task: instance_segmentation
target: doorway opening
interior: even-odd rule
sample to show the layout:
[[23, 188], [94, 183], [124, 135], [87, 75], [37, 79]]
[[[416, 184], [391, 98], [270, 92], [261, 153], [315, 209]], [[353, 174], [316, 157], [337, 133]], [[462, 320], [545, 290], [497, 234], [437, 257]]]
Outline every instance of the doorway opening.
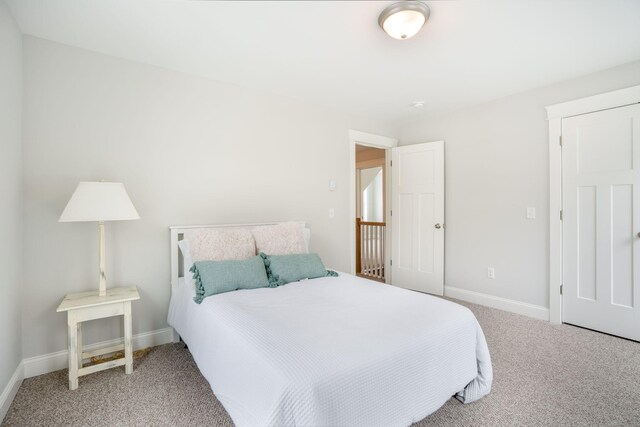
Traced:
[[[356, 193], [358, 192], [356, 186], [356, 145], [360, 145], [368, 148], [377, 148], [385, 151], [386, 165], [390, 166], [392, 148], [397, 147], [398, 139], [351, 129], [348, 132], [348, 146], [349, 160], [347, 172], [349, 176], [349, 181], [348, 190], [349, 194], [348, 249], [350, 266], [349, 270], [351, 274], [357, 275], [356, 262], [356, 220], [359, 216], [356, 212]], [[385, 246], [384, 259], [385, 263], [384, 272], [385, 282], [390, 283], [392, 274], [390, 266], [391, 259], [390, 250], [392, 239], [392, 228], [390, 223], [386, 223], [384, 236]], [[391, 189], [390, 182], [385, 182], [386, 190], [385, 211], [385, 217], [390, 218], [390, 213], [389, 211], [391, 203], [390, 198]], [[388, 181], [391, 174], [391, 168], [389, 167], [386, 177]]]
[[385, 271], [386, 199], [386, 150], [355, 144], [356, 190], [355, 246], [356, 270], [357, 275], [382, 282], [386, 281]]

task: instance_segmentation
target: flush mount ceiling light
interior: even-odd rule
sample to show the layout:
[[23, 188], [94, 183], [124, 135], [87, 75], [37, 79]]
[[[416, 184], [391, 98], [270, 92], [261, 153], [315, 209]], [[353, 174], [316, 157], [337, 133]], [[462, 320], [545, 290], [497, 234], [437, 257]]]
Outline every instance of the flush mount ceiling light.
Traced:
[[416, 101], [411, 104], [414, 108], [419, 109], [423, 109], [425, 105], [425, 102], [423, 101]]
[[390, 36], [395, 39], [402, 40], [407, 39], [417, 34], [429, 17], [430, 13], [429, 7], [423, 3], [418, 1], [408, 0], [392, 4], [383, 10], [379, 17], [378, 23], [383, 30]]

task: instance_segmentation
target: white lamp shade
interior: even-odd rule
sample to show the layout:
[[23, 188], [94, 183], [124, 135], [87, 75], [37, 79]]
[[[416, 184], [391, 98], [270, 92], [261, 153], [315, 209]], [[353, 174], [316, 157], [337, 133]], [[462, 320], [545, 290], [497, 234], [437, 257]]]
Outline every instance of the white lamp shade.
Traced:
[[125, 189], [123, 183], [105, 182], [80, 182], [60, 217], [59, 222], [113, 221], [116, 220], [132, 220], [140, 218]]

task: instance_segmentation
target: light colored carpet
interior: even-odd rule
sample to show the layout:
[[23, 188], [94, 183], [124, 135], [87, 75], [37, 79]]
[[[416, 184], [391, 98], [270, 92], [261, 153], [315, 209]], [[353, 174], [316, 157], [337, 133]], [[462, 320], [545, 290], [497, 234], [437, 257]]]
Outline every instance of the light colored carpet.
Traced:
[[[486, 334], [494, 366], [494, 381], [492, 393], [476, 403], [464, 405], [452, 398], [439, 410], [414, 426], [640, 426], [640, 344], [567, 325], [556, 326], [529, 318], [485, 307], [463, 303], [474, 311]], [[25, 380], [1, 426], [233, 426], [232, 421], [211, 391], [207, 382], [200, 374], [188, 351], [179, 344], [169, 344], [154, 348], [146, 357], [136, 360], [133, 375], [125, 376], [121, 367], [80, 378], [79, 390], [68, 391], [66, 370]]]

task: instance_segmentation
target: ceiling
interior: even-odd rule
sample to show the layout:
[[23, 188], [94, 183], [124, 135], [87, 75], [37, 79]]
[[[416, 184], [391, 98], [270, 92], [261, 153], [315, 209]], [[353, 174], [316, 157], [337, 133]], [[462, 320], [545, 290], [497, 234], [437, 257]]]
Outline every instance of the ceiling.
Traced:
[[[422, 31], [414, 38], [404, 41], [391, 39], [377, 25], [378, 14], [389, 2], [363, 1], [234, 2], [171, 0], [6, 0], [24, 34], [31, 35], [131, 60], [155, 65], [286, 96], [338, 110], [384, 120], [394, 120], [462, 108], [640, 59], [640, 0], [591, 0], [451, 1], [425, 1], [431, 7], [431, 15]], [[413, 101], [426, 101], [422, 111], [410, 106]]]

